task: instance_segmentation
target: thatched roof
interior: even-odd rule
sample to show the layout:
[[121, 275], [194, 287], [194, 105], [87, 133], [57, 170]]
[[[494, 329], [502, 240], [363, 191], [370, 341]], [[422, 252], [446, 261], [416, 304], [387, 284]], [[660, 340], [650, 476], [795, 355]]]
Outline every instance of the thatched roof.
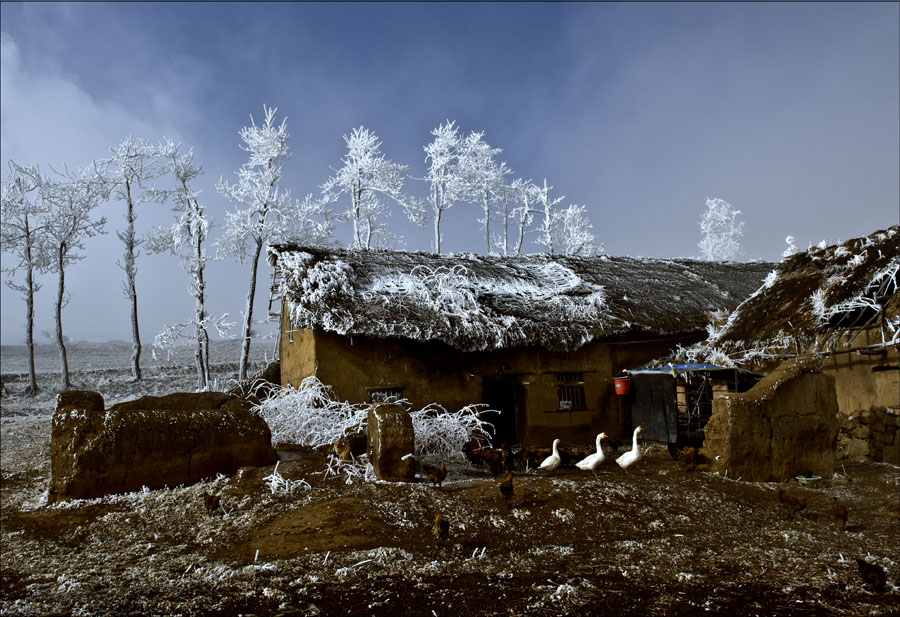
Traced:
[[396, 337], [420, 341], [441, 341], [464, 352], [534, 345], [553, 350], [573, 350], [594, 339], [702, 332], [714, 311], [731, 311], [757, 288], [775, 265], [768, 263], [722, 263], [680, 259], [658, 259], [619, 257], [570, 257], [542, 255], [507, 257], [454, 254], [447, 256], [409, 252], [338, 250], [280, 245], [269, 247], [269, 260], [281, 275], [281, 295], [287, 300], [292, 321], [296, 326], [380, 338]]
[[839, 332], [850, 328], [867, 326], [881, 318], [885, 307], [897, 298], [897, 281], [900, 268], [900, 226], [894, 226], [867, 236], [823, 248], [815, 247], [786, 258], [767, 279], [762, 287], [736, 309], [723, 329], [711, 344], [725, 348], [746, 348], [800, 337], [813, 338], [826, 332]]

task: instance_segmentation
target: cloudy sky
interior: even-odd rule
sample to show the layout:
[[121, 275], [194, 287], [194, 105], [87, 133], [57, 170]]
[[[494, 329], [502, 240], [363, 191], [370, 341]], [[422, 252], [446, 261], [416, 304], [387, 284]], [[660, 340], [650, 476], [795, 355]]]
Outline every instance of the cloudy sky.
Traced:
[[[587, 205], [597, 235], [610, 255], [697, 256], [698, 224], [707, 196], [725, 198], [741, 211], [747, 228], [744, 259], [779, 260], [789, 233], [800, 246], [849, 239], [897, 223], [900, 216], [900, 65], [900, 5], [895, 3], [475, 4], [2, 3], [2, 70], [0, 148], [4, 161], [75, 167], [86, 165], [130, 133], [154, 141], [168, 136], [192, 148], [207, 171], [197, 184], [209, 215], [220, 224], [230, 206], [213, 188], [220, 176], [230, 177], [246, 159], [237, 132], [268, 103], [287, 119], [292, 155], [282, 184], [298, 196], [317, 191], [344, 152], [342, 136], [362, 124], [378, 134], [389, 159], [411, 166], [406, 191], [425, 197], [423, 148], [435, 126], [450, 118], [465, 131], [480, 130], [519, 177], [549, 182], [567, 202]], [[64, 331], [73, 340], [130, 339], [129, 309], [121, 290], [123, 274], [115, 265], [123, 250], [114, 232], [124, 227], [124, 205], [110, 201], [99, 208], [110, 234], [87, 243], [85, 259], [66, 273], [72, 300], [63, 313]], [[138, 280], [142, 338], [148, 343], [164, 324], [191, 319], [186, 276], [172, 257], [141, 255]], [[209, 287], [212, 312], [239, 315], [248, 279], [247, 266], [228, 262], [212, 265]], [[474, 207], [458, 203], [445, 217], [444, 250], [483, 251]], [[24, 301], [4, 286], [2, 292], [2, 344], [24, 341]], [[430, 250], [431, 231], [414, 228], [397, 211], [390, 220], [409, 250]], [[56, 278], [46, 275], [38, 298], [37, 333], [53, 331], [52, 304]], [[168, 207], [143, 206], [137, 222], [141, 231], [171, 220]], [[338, 240], [347, 242], [349, 229], [340, 228]]]

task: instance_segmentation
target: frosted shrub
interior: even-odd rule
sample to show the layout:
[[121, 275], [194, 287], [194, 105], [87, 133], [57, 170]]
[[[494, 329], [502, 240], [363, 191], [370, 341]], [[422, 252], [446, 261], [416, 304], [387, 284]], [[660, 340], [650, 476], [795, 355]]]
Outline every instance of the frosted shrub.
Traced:
[[494, 426], [481, 417], [486, 413], [501, 413], [494, 410], [486, 410], [486, 405], [475, 404], [466, 406], [455, 412], [448, 412], [440, 405], [433, 403], [420, 410], [411, 412], [417, 457], [432, 456], [444, 461], [463, 461], [463, 446], [472, 439], [482, 442], [489, 438], [487, 427]]
[[347, 431], [360, 428], [366, 423], [368, 405], [355, 405], [345, 402], [337, 401], [332, 389], [314, 377], [306, 377], [298, 389], [288, 386], [280, 389], [271, 397], [265, 400], [256, 408], [268, 425], [272, 434], [273, 443], [284, 442], [314, 447], [333, 443]]
[[[291, 385], [280, 389], [255, 408], [267, 423], [272, 434], [273, 443], [284, 442], [313, 447], [332, 444], [348, 431], [365, 430], [368, 408], [367, 404], [353, 404], [337, 400], [332, 389], [314, 377], [307, 377], [296, 390]], [[448, 412], [441, 406], [434, 403], [411, 413], [415, 439], [417, 457], [432, 456], [447, 461], [462, 460], [463, 445], [473, 439], [482, 443], [489, 437], [488, 428], [493, 425], [482, 417], [487, 413], [500, 413], [493, 410], [486, 410], [484, 405], [470, 405], [454, 412]], [[346, 472], [345, 466], [334, 463], [334, 473], [340, 467], [342, 472]]]

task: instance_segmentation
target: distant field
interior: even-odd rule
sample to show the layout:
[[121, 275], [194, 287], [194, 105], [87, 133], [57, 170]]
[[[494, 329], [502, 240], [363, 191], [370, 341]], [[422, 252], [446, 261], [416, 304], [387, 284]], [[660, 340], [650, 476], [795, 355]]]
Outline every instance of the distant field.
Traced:
[[[101, 343], [78, 342], [67, 344], [66, 348], [70, 371], [82, 372], [113, 369], [130, 368], [131, 344], [120, 340]], [[157, 358], [153, 358], [152, 349], [148, 344], [142, 349], [141, 366], [146, 368], [166, 366], [193, 366], [194, 348], [185, 346], [175, 349], [171, 354], [157, 353]], [[5, 345], [0, 348], [0, 371], [4, 374], [28, 373], [27, 347], [23, 345]], [[236, 340], [211, 341], [211, 364], [238, 363], [240, 355], [240, 342]], [[55, 345], [42, 344], [35, 347], [36, 372], [40, 374], [58, 373], [60, 368], [58, 351]], [[274, 339], [251, 343], [251, 361], [257, 363], [272, 359], [275, 345]]]

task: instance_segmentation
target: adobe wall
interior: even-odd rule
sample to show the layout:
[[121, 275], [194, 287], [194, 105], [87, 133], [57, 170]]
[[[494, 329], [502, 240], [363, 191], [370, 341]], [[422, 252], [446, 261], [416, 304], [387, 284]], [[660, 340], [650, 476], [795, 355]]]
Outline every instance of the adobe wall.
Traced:
[[[371, 389], [403, 388], [405, 396], [416, 410], [434, 401], [452, 411], [470, 404], [483, 402], [483, 377], [507, 377], [516, 381], [525, 396], [525, 434], [520, 436], [524, 444], [547, 445], [556, 437], [565, 443], [590, 444], [601, 430], [613, 439], [630, 437], [630, 419], [626, 417], [625, 407], [614, 392], [613, 378], [627, 368], [633, 368], [665, 353], [677, 343], [686, 344], [696, 339], [634, 343], [592, 343], [572, 352], [550, 352], [537, 347], [477, 353], [463, 353], [441, 343], [345, 336], [320, 331], [298, 330], [290, 333], [283, 316], [281, 349], [282, 385], [299, 385], [305, 377], [313, 375], [332, 387], [339, 398], [355, 403], [368, 402]], [[559, 411], [556, 372], [583, 372], [586, 410]]]
[[875, 351], [860, 354], [859, 348], [881, 343], [880, 328], [873, 328], [859, 334], [852, 342], [854, 349], [844, 352], [839, 352], [824, 359], [822, 371], [835, 377], [835, 387], [839, 408], [845, 415], [850, 415], [854, 412], [873, 409], [900, 408], [900, 345]]
[[786, 361], [747, 392], [725, 394], [713, 401], [713, 413], [706, 427], [703, 454], [719, 472], [746, 481], [781, 481], [808, 472], [828, 479], [833, 475], [835, 464], [835, 447], [838, 431], [838, 410], [833, 377], [820, 372], [821, 358], [800, 357]]
[[[854, 462], [887, 462], [900, 465], [900, 345], [874, 351], [862, 349], [882, 342], [880, 328], [875, 327], [855, 334], [851, 349], [841, 349], [849, 334], [839, 341], [838, 351], [822, 359], [822, 372], [834, 378], [836, 397], [839, 411], [838, 415], [839, 431], [836, 454], [839, 461]], [[771, 371], [773, 364], [756, 367], [760, 372]]]
[[283, 307], [281, 319], [280, 359], [281, 381], [281, 386], [292, 385], [297, 388], [305, 377], [316, 375], [316, 357], [315, 338], [309, 329], [292, 329], [287, 312]]

